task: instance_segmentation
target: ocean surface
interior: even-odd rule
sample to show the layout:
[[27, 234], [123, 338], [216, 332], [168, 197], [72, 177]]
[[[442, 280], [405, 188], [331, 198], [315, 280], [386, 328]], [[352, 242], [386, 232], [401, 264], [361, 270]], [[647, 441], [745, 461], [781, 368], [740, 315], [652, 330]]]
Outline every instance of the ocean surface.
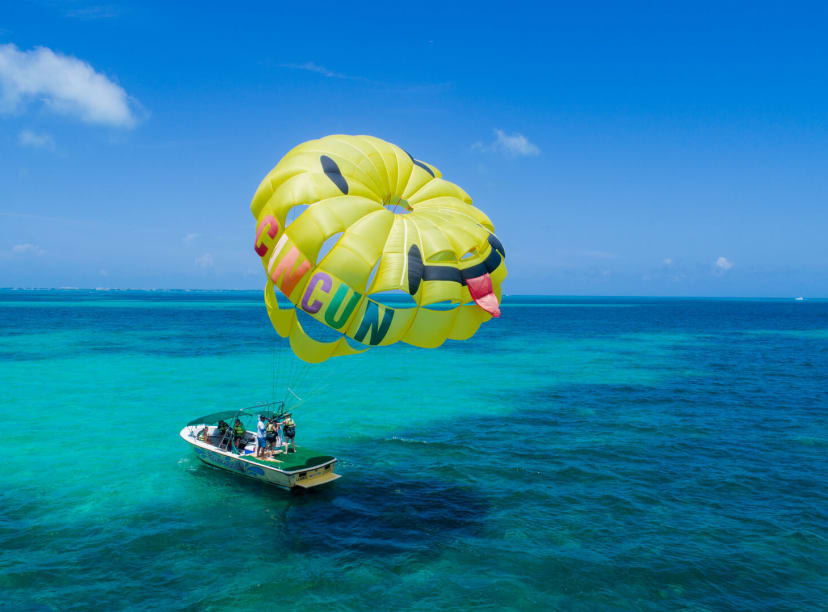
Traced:
[[[0, 478], [0, 597], [5, 609], [36, 610], [318, 610], [453, 609], [504, 610], [826, 610], [828, 600], [828, 301], [507, 297], [501, 319], [487, 323], [473, 339], [426, 350], [399, 345], [309, 367], [297, 361], [270, 327], [259, 292], [5, 291], [0, 292], [0, 414], [3, 424]], [[202, 465], [177, 434], [185, 422], [200, 415], [275, 399], [296, 403], [297, 443], [338, 456], [341, 479], [327, 487], [295, 495]]]

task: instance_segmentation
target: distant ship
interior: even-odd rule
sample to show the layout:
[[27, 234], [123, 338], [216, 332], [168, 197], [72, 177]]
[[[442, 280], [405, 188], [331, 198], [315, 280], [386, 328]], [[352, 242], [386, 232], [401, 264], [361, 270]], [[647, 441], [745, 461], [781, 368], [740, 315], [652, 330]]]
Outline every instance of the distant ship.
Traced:
[[804, 301], [804, 297], [797, 297], [796, 296], [795, 301]]

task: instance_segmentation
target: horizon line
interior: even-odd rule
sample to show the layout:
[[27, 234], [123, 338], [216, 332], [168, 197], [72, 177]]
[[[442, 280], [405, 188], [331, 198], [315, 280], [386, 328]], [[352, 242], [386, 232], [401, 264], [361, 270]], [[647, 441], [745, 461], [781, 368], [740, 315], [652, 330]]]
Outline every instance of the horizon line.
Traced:
[[[797, 296], [793, 295], [775, 296], [744, 295], [736, 296], [694, 295], [671, 295], [611, 294], [521, 293], [507, 294], [503, 293], [503, 298], [536, 297], [563, 298], [615, 298], [648, 299], [656, 298], [663, 299], [762, 299], [785, 300], [785, 299], [806, 301], [811, 300], [826, 300], [828, 296]], [[250, 293], [263, 291], [263, 289], [253, 289], [191, 288], [147, 288], [81, 287], [62, 286], [64, 287], [0, 287], [0, 292], [21, 291], [82, 291], [103, 293], [108, 292], [193, 292], [208, 293], [227, 292]]]

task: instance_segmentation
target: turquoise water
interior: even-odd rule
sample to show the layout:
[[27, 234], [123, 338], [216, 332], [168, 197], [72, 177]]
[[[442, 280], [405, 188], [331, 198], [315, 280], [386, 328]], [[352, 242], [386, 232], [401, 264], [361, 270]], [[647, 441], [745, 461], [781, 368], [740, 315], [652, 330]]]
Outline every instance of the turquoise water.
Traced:
[[[824, 609], [828, 600], [828, 471], [828, 301], [508, 298], [501, 320], [487, 324], [473, 340], [428, 351], [400, 345], [307, 368], [283, 351], [273, 352], [274, 338], [259, 293], [43, 292], [0, 291], [0, 415], [5, 425], [0, 490], [0, 600], [16, 609], [340, 609], [785, 610]], [[339, 482], [302, 494], [285, 493], [199, 464], [177, 431], [197, 415], [273, 398], [273, 370], [281, 399], [286, 383], [305, 401], [295, 410], [299, 443], [339, 456]]]

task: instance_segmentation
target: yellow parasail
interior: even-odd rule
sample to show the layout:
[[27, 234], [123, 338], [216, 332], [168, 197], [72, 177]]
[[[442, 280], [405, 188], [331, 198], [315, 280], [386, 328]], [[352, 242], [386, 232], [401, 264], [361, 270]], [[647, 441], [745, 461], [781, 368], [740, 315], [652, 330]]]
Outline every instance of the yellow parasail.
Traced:
[[[431, 165], [417, 160], [398, 146], [371, 136], [334, 135], [303, 143], [287, 153], [259, 185], [250, 206], [257, 223], [254, 247], [268, 276], [265, 299], [272, 325], [282, 337], [288, 337], [295, 355], [314, 364], [335, 356], [358, 353], [371, 347], [401, 341], [420, 347], [437, 347], [447, 339], [462, 340], [471, 337], [483, 322], [500, 315], [501, 284], [506, 275], [505, 252], [488, 217], [472, 205], [470, 196], [458, 186], [441, 178], [441, 172]], [[333, 343], [314, 340], [302, 328], [296, 314], [299, 309], [342, 335]], [[417, 307], [403, 308], [381, 303], [378, 294], [401, 291], [412, 296]], [[277, 287], [297, 308], [281, 308], [273, 288]], [[289, 210], [296, 206], [307, 206], [299, 216], [287, 224]], [[328, 239], [341, 234], [331, 249], [323, 254], [321, 249]]]

